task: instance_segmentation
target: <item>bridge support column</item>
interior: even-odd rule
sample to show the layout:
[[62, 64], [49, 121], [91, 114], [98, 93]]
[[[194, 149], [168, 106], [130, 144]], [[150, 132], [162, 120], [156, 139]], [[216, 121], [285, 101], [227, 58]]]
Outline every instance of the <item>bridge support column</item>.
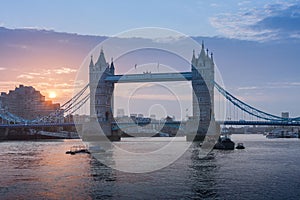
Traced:
[[187, 127], [186, 134], [186, 140], [189, 141], [200, 141], [200, 142], [204, 140], [208, 131], [209, 126], [209, 122], [203, 122], [199, 120], [200, 119], [196, 117], [187, 121], [186, 126]]
[[91, 142], [100, 141], [104, 141], [108, 140], [113, 141], [120, 141], [120, 136], [117, 132], [113, 132], [111, 129], [111, 124], [108, 123], [104, 124], [102, 122], [102, 124], [98, 122], [97, 118], [90, 118], [90, 121], [83, 124], [82, 125], [81, 138], [85, 141]]
[[220, 124], [218, 123], [214, 120], [212, 120], [209, 125], [205, 124], [199, 124], [197, 125], [196, 121], [187, 121], [189, 128], [190, 131], [186, 133], [186, 140], [188, 141], [203, 142], [204, 140], [214, 143], [211, 145], [214, 145], [220, 135]]

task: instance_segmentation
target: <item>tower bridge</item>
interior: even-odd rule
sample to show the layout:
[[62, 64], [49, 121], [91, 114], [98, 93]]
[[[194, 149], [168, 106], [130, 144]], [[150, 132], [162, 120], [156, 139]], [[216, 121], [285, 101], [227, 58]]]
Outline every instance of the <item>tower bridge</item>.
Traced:
[[[192, 83], [193, 92], [192, 97], [193, 115], [190, 126], [196, 127], [192, 131], [191, 136], [187, 135], [187, 140], [203, 140], [210, 124], [211, 120], [214, 120], [214, 64], [212, 54], [210, 56], [205, 51], [204, 44], [202, 44], [202, 50], [197, 58], [194, 51], [193, 54], [190, 72], [166, 73], [153, 73], [135, 74], [115, 75], [115, 67], [112, 59], [111, 64], [107, 63], [102, 48], [98, 59], [94, 65], [92, 56], [89, 66], [90, 107], [90, 115], [94, 120], [98, 121], [105, 135], [112, 140], [119, 140], [121, 135], [111, 130], [111, 125], [114, 120], [113, 115], [113, 98], [114, 84], [119, 83], [153, 82], [180, 81], [191, 81]], [[92, 132], [90, 123], [87, 128], [86, 132]]]
[[[192, 101], [193, 114], [187, 122], [169, 122], [165, 125], [172, 127], [177, 127], [182, 126], [181, 128], [185, 129], [187, 136], [187, 140], [202, 140], [207, 133], [210, 121], [215, 122], [214, 99], [214, 89], [220, 93], [235, 110], [243, 113], [242, 117], [238, 116], [234, 119], [228, 116], [227, 120], [217, 121], [217, 124], [232, 125], [254, 125], [277, 126], [300, 126], [300, 117], [290, 118], [286, 118], [270, 114], [253, 107], [235, 97], [219, 85], [214, 79], [215, 67], [212, 54], [208, 55], [205, 51], [203, 43], [200, 54], [196, 56], [194, 51], [193, 53], [191, 64], [191, 71], [172, 73], [154, 73], [132, 74], [115, 74], [115, 68], [113, 60], [109, 64], [106, 60], [102, 49], [96, 62], [94, 64], [92, 56], [89, 66], [89, 83], [71, 99], [61, 106], [61, 108], [47, 116], [43, 116], [38, 119], [28, 120], [8, 112], [0, 106], [0, 117], [1, 121], [0, 128], [8, 129], [9, 128], [30, 128], [60, 126], [75, 126], [75, 123], [63, 122], [59, 122], [55, 119], [61, 119], [62, 116], [73, 114], [90, 100], [90, 122], [82, 123], [82, 130], [86, 133], [98, 131], [98, 127], [93, 127], [96, 121], [101, 127], [102, 135], [112, 140], [120, 140], [120, 128], [133, 126], [132, 124], [116, 122], [113, 115], [113, 108], [114, 102], [113, 93], [115, 84], [153, 82], [182, 81], [191, 81], [193, 90]], [[245, 114], [252, 116], [251, 120], [245, 120]], [[90, 93], [86, 94], [89, 87]], [[160, 126], [154, 122], [154, 126]], [[185, 127], [189, 126], [188, 131]]]

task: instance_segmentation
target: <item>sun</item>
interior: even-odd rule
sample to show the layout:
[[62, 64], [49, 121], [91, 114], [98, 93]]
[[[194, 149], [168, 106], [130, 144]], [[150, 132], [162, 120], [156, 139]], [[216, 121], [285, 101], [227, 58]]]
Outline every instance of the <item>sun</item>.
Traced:
[[55, 92], [50, 92], [49, 94], [49, 98], [52, 99], [56, 98], [56, 96], [57, 96]]

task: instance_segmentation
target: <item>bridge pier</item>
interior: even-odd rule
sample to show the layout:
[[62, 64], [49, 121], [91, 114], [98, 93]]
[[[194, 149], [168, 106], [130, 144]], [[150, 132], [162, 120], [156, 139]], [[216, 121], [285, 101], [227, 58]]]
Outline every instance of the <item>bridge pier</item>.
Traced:
[[208, 131], [209, 125], [209, 123], [201, 121], [200, 121], [198, 117], [194, 117], [190, 119], [189, 119], [186, 124], [186, 140], [189, 141], [197, 141], [201, 142], [204, 141], [205, 138]]
[[186, 131], [186, 140], [188, 141], [199, 142], [203, 142], [204, 140], [214, 142], [216, 142], [220, 135], [221, 129], [220, 123], [219, 123], [214, 120], [211, 121], [209, 125], [207, 124], [197, 124], [196, 121], [193, 121], [191, 120], [187, 122], [188, 131]]
[[91, 118], [89, 122], [86, 122], [82, 124], [82, 130], [80, 136], [82, 140], [87, 141], [93, 142], [96, 141], [108, 141], [106, 140], [115, 141], [119, 141], [121, 140], [121, 136], [116, 132], [111, 130], [111, 123], [109, 122], [104, 123], [102, 122], [98, 122], [97, 118]]

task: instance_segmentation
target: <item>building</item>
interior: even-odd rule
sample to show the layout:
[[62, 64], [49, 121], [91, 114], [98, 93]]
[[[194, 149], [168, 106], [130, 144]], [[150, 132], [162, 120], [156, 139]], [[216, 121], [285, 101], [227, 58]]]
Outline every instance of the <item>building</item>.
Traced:
[[152, 119], [156, 119], [156, 115], [155, 114], [151, 114], [150, 117]]
[[18, 85], [20, 86], [15, 88], [15, 90], [10, 90], [9, 93], [2, 92], [0, 98], [1, 103], [2, 101], [2, 107], [9, 112], [25, 119], [30, 120], [36, 119], [41, 117], [46, 116], [58, 109], [60, 109], [60, 104], [58, 103], [53, 104], [52, 101], [45, 100], [45, 96], [44, 96], [40, 93], [41, 92], [36, 90], [31, 86]]
[[117, 108], [117, 117], [124, 117], [125, 116], [125, 112], [124, 109], [119, 108], [118, 110]]
[[281, 115], [282, 118], [289, 118], [289, 112], [282, 112]]

